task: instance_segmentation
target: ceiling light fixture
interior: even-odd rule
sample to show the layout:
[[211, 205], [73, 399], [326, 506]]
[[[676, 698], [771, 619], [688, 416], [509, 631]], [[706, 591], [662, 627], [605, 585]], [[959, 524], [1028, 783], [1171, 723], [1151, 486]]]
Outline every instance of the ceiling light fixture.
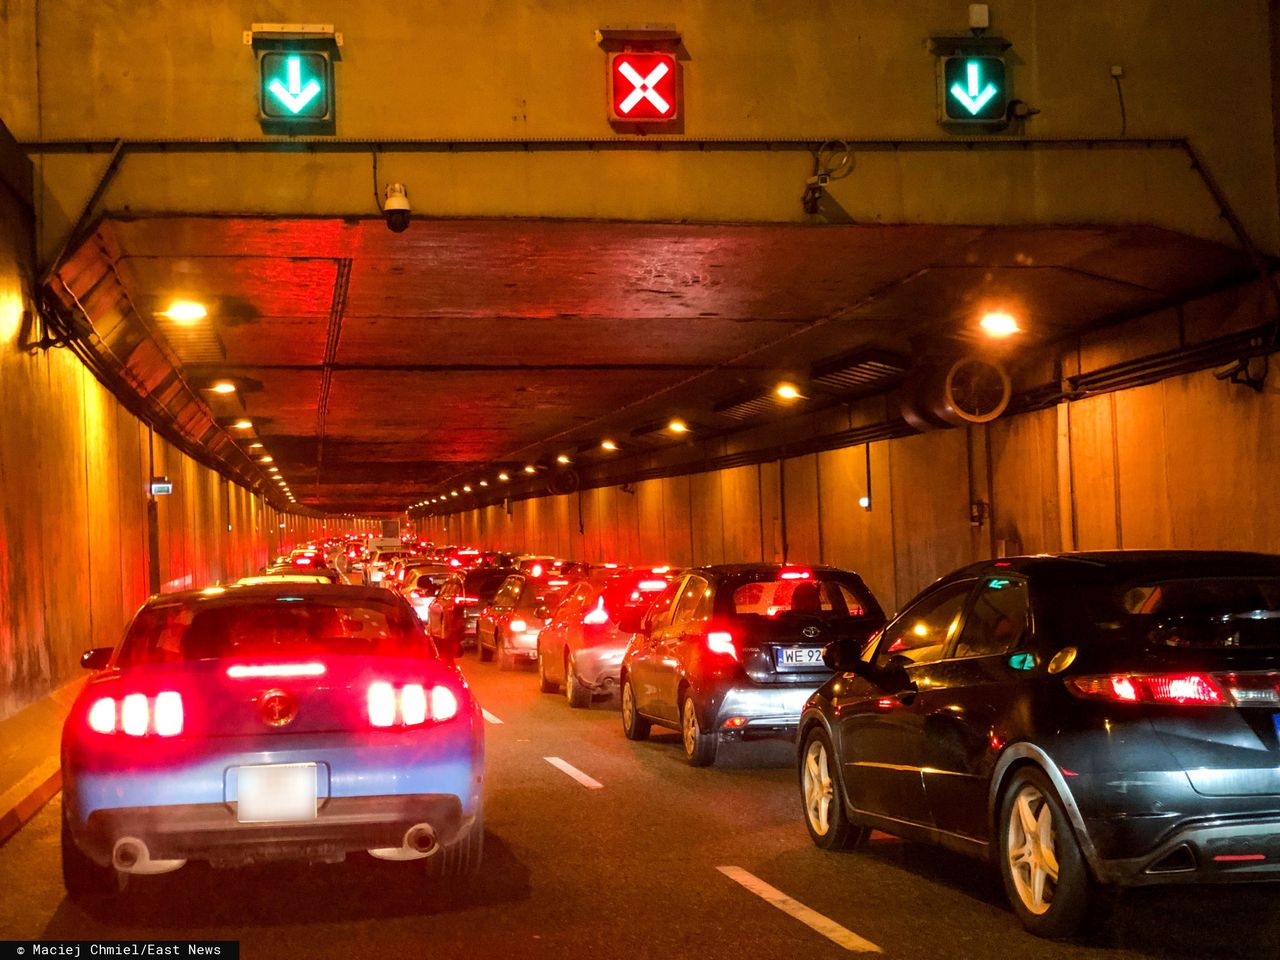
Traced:
[[987, 313], [978, 324], [987, 336], [998, 339], [1007, 337], [1022, 332], [1016, 318], [1010, 314], [1005, 312], [996, 311]]
[[199, 322], [207, 317], [207, 310], [204, 305], [198, 302], [186, 300], [174, 300], [165, 311], [161, 311], [159, 315], [181, 324], [189, 324]]
[[689, 427], [684, 421], [677, 419], [673, 419], [668, 425], [668, 430], [677, 434], [683, 434], [689, 432]]
[[243, 430], [249, 430], [253, 428], [253, 424], [251, 420], [246, 419], [242, 419], [235, 422], [232, 426], [236, 429]]
[[774, 393], [780, 398], [786, 400], [794, 400], [802, 398], [802, 395], [794, 384], [788, 383], [782, 383], [777, 386]]
[[215, 393], [222, 394], [230, 394], [236, 392], [236, 385], [229, 381], [217, 381], [211, 385], [210, 389]]
[[479, 486], [482, 487], [487, 487], [488, 485], [488, 481], [486, 480], [483, 480], [479, 481]]
[[509, 481], [510, 477], [506, 472], [502, 472], [498, 474], [498, 480], [504, 482]]
[[463, 485], [463, 492], [468, 493], [472, 492], [472, 487], [469, 485]]
[[536, 467], [532, 465], [526, 465], [524, 468], [524, 472], [527, 474], [532, 474], [536, 473]]
[[616, 451], [618, 448], [617, 444], [613, 441], [609, 439], [604, 439], [601, 444], [601, 449], [608, 451]]
[[557, 457], [557, 462], [563, 465], [566, 465], [572, 463], [569, 457], [562, 454]]
[[273, 463], [273, 456], [267, 455], [259, 458], [258, 462], [263, 463]]

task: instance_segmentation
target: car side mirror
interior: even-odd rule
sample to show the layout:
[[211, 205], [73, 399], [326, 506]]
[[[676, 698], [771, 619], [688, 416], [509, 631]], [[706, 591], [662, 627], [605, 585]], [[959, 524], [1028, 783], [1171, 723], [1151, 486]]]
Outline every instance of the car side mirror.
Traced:
[[534, 612], [535, 617], [545, 620], [549, 618], [551, 613], [550, 608], [546, 605], [539, 605]]
[[822, 656], [824, 664], [830, 669], [838, 671], [845, 670], [857, 673], [857, 665], [860, 661], [860, 646], [856, 641], [846, 638], [841, 638], [828, 643], [823, 647]]
[[636, 610], [627, 610], [621, 614], [617, 622], [618, 630], [623, 633], [630, 634], [642, 633], [644, 622], [644, 612]]
[[92, 648], [81, 655], [81, 667], [88, 670], [101, 670], [106, 668], [110, 661], [113, 651], [113, 647]]

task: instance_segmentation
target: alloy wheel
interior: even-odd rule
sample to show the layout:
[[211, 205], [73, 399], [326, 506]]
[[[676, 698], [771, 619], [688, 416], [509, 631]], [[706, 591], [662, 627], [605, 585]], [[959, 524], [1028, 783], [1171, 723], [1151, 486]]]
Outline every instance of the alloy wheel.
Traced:
[[691, 756], [696, 752], [697, 738], [699, 734], [698, 723], [693, 698], [690, 696], [685, 699], [682, 715], [682, 731], [684, 747], [687, 754]]
[[834, 786], [829, 770], [828, 756], [824, 745], [820, 739], [813, 739], [806, 752], [803, 777], [803, 788], [806, 812], [814, 832], [820, 836], [825, 836], [830, 829], [830, 810], [834, 795]]
[[1009, 810], [1007, 829], [1007, 857], [1014, 888], [1026, 909], [1034, 915], [1043, 915], [1051, 908], [1058, 881], [1059, 863], [1057, 839], [1052, 808], [1041, 791], [1033, 785], [1025, 784], [1018, 792]]

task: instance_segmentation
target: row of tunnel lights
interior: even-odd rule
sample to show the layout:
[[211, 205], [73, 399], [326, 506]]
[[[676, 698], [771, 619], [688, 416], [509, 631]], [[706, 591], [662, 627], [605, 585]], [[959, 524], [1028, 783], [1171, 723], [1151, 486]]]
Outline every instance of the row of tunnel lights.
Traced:
[[[1004, 339], [1022, 331], [1016, 318], [1003, 310], [985, 313], [978, 325], [986, 335], [994, 339]], [[180, 325], [192, 325], [207, 319], [207, 308], [196, 301], [176, 300], [161, 315]], [[435, 505], [473, 491], [471, 484], [464, 484], [462, 488], [419, 501], [411, 509]], [[795, 384], [783, 382], [778, 385], [774, 392], [777, 397], [788, 402], [803, 399], [803, 395]], [[285, 479], [280, 476], [279, 468], [273, 465], [266, 467], [291, 503], [297, 503]], [[236, 392], [237, 386], [227, 379], [213, 382], [210, 388], [214, 393], [225, 395]], [[669, 421], [666, 430], [676, 436], [688, 434], [691, 430], [686, 422], [677, 418]], [[606, 452], [616, 452], [619, 448], [615, 440], [604, 438], [599, 447]], [[252, 420], [241, 419], [232, 424], [233, 428], [244, 431], [253, 430]], [[256, 458], [260, 464], [272, 464], [273, 458], [264, 452]], [[558, 465], [569, 465], [572, 461], [565, 453], [556, 457]], [[264, 451], [264, 445], [259, 441], [248, 446], [249, 451]], [[535, 475], [538, 469], [534, 464], [524, 466], [524, 474]], [[510, 482], [510, 475], [504, 471], [497, 474], [498, 482]], [[489, 481], [483, 479], [477, 482], [479, 487], [489, 487]]]
[[[207, 308], [199, 302], [186, 300], [174, 300], [160, 315], [181, 326], [192, 326], [205, 320], [208, 315]], [[274, 465], [274, 458], [266, 452], [264, 444], [259, 439], [247, 445], [247, 449], [258, 464], [264, 466], [271, 479], [275, 481], [291, 504], [296, 504], [296, 499], [292, 493], [288, 483], [280, 474], [280, 469]], [[212, 392], [221, 395], [229, 395], [238, 391], [235, 382], [223, 379], [215, 381], [207, 388]], [[253, 431], [254, 423], [245, 417], [230, 424], [233, 429], [244, 432]]]
[[[1004, 339], [1023, 331], [1016, 317], [1004, 311], [993, 311], [983, 315], [978, 325], [985, 335], [993, 339]], [[474, 490], [470, 484], [465, 484], [459, 489], [454, 489], [445, 494], [427, 498], [412, 505], [409, 509], [419, 509], [447, 502], [451, 498], [457, 498]], [[774, 393], [779, 399], [789, 402], [805, 398], [795, 383], [783, 382], [776, 386]], [[689, 424], [679, 419], [672, 419], [667, 426], [667, 431], [676, 435], [683, 435], [690, 432]], [[610, 453], [620, 449], [614, 440], [605, 437], [600, 444], [600, 449]], [[556, 459], [558, 464], [567, 465], [573, 461], [566, 455], [561, 453]], [[499, 482], [510, 482], [510, 475], [506, 471], [496, 474]], [[524, 466], [524, 473], [531, 475], [536, 474], [538, 469], [534, 464]], [[483, 479], [477, 482], [479, 487], [489, 487], [489, 481]], [[869, 499], [864, 497], [868, 502], [860, 505], [869, 510]]]

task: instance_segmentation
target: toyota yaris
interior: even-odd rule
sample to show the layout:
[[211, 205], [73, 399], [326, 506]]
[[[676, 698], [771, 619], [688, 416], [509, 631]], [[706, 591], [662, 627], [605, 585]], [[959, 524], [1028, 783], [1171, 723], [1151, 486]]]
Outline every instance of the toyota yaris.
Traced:
[[117, 892], [123, 875], [165, 873], [196, 859], [224, 867], [277, 859], [334, 862], [357, 850], [388, 860], [423, 860], [432, 875], [463, 875], [476, 871], [482, 851], [483, 726], [478, 707], [459, 671], [441, 661], [408, 604], [391, 592], [374, 588], [282, 583], [222, 588], [154, 597], [138, 611], [118, 647], [89, 650], [82, 662], [96, 672], [80, 693], [65, 723], [61, 750], [64, 783], [62, 862], [66, 889], [77, 899]]

